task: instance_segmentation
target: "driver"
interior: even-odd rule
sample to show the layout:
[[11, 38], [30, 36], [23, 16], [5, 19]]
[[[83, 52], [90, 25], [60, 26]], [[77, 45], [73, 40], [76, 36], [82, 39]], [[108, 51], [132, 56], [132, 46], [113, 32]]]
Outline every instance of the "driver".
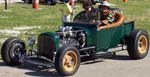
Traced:
[[98, 9], [96, 10], [92, 5], [92, 3], [88, 2], [84, 2], [83, 5], [84, 10], [77, 15], [74, 19], [74, 22], [82, 22], [89, 23], [94, 20], [97, 20], [98, 18]]

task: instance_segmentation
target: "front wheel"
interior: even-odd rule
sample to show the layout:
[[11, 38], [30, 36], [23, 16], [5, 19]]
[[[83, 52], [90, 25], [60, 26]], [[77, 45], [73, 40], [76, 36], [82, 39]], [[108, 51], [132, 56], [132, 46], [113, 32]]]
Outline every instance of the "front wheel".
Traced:
[[58, 73], [63, 76], [69, 76], [75, 74], [78, 69], [80, 65], [80, 58], [78, 49], [74, 48], [76, 47], [69, 46], [65, 46], [61, 48], [60, 49], [57, 53], [55, 59], [55, 67]]
[[138, 29], [140, 30], [135, 30], [132, 32], [131, 33], [128, 39], [128, 46], [127, 44], [128, 47], [127, 48], [129, 55], [132, 59], [141, 59], [145, 57], [148, 53], [149, 49], [149, 38], [148, 33], [144, 30]]
[[23, 61], [23, 57], [25, 52], [25, 44], [24, 43], [21, 39], [17, 38], [10, 38], [8, 39], [3, 43], [1, 51], [2, 60], [7, 64], [12, 66], [17, 65], [19, 65], [23, 63], [22, 59]]

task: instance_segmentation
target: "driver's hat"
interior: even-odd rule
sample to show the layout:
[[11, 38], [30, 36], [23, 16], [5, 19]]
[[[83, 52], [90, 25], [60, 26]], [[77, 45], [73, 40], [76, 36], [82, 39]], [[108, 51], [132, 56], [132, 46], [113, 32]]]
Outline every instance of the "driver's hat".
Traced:
[[83, 4], [83, 8], [88, 8], [92, 7], [92, 4], [89, 2], [84, 2]]

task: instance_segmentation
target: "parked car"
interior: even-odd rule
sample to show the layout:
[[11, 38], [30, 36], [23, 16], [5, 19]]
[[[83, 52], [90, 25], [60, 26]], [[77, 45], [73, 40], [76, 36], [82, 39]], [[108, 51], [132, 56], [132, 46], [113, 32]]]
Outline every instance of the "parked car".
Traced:
[[[97, 24], [92, 24], [88, 22], [84, 23], [78, 22], [64, 22], [64, 23], [57, 31], [53, 32], [45, 32], [40, 34], [37, 39], [37, 47], [33, 48], [35, 43], [35, 37], [31, 35], [28, 39], [27, 44], [26, 43], [26, 42], [17, 37], [8, 38], [3, 44], [2, 47], [1, 52], [2, 60], [7, 64], [11, 66], [15, 66], [18, 65], [23, 64], [24, 61], [34, 64], [50, 67], [53, 66], [57, 71], [60, 75], [67, 76], [72, 75], [76, 73], [80, 65], [82, 55], [83, 56], [88, 56], [92, 59], [96, 59], [99, 55], [117, 52], [117, 51], [121, 51], [123, 50], [121, 49], [114, 51], [107, 51], [111, 48], [116, 48], [120, 46], [125, 47], [123, 46], [127, 46], [127, 48], [122, 48], [125, 50], [127, 50], [131, 59], [142, 59], [148, 54], [149, 48], [149, 37], [147, 32], [143, 29], [135, 29], [135, 25], [133, 21], [124, 22], [124, 16], [120, 13], [115, 13], [115, 22], [111, 24], [99, 27]], [[29, 49], [25, 48], [27, 47], [32, 47]]]

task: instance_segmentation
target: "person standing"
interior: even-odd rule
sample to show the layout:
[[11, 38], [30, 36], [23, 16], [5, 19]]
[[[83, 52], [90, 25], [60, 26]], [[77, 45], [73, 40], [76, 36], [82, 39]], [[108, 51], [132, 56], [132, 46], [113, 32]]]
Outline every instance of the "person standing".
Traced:
[[73, 12], [72, 6], [70, 5], [70, 1], [71, 0], [65, 2], [65, 9], [60, 9], [62, 12], [62, 21], [65, 22], [70, 22], [71, 20], [71, 15]]

